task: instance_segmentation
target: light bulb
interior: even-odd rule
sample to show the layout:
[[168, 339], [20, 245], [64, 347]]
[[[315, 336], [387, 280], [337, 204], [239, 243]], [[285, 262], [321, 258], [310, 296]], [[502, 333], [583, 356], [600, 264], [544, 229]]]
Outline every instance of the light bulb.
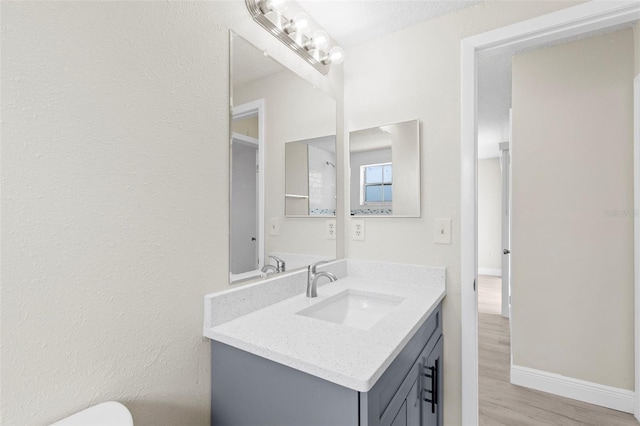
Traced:
[[319, 49], [323, 49], [328, 45], [329, 41], [329, 37], [328, 33], [322, 30], [318, 30], [313, 33], [311, 40], [312, 38], [312, 43], [313, 47]]
[[308, 28], [310, 20], [309, 16], [303, 13], [300, 13], [293, 17], [291, 22], [293, 27], [293, 31], [300, 32], [304, 32], [305, 29]]
[[293, 17], [287, 24], [283, 26], [283, 30], [288, 34], [292, 34], [294, 33], [299, 34], [303, 34], [307, 31], [304, 30], [308, 28], [310, 19], [307, 14], [301, 13]]
[[328, 54], [328, 58], [331, 64], [341, 64], [344, 60], [345, 52], [344, 54], [344, 49], [339, 46], [335, 46], [330, 49], [330, 50]]
[[287, 8], [286, 7], [287, 0], [266, 0], [265, 2], [266, 8], [272, 11], [283, 11]]

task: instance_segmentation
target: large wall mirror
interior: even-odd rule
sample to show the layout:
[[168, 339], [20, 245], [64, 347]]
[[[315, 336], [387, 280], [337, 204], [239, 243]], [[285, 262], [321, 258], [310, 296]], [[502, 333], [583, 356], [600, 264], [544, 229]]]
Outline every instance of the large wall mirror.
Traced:
[[336, 257], [336, 237], [327, 235], [327, 220], [335, 220], [326, 216], [335, 216], [336, 158], [336, 101], [273, 59], [237, 34], [231, 33], [231, 136], [230, 161], [231, 165], [230, 210], [230, 283], [260, 278], [266, 273], [282, 272], [280, 260], [284, 261], [284, 270], [290, 271], [321, 260], [330, 260]]
[[350, 215], [355, 216], [408, 217], [420, 217], [420, 161], [419, 120], [412, 120], [355, 131], [349, 133], [350, 197]]

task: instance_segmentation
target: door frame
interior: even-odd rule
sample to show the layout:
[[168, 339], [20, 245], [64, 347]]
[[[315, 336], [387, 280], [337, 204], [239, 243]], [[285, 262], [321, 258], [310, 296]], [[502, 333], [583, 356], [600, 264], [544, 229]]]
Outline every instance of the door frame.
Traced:
[[502, 251], [501, 258], [501, 315], [506, 318], [510, 318], [510, 265], [511, 253], [504, 253], [504, 250], [510, 250], [511, 216], [511, 134], [508, 142], [503, 142], [499, 144], [500, 153], [502, 201], [501, 206], [501, 247]]
[[[257, 228], [258, 232], [258, 273], [264, 265], [265, 257], [265, 183], [264, 175], [265, 165], [265, 115], [266, 111], [264, 98], [258, 100], [231, 107], [231, 120], [253, 117], [257, 115], [258, 119], [258, 201], [258, 224]], [[230, 165], [232, 164], [233, 146], [233, 130], [231, 133], [230, 148], [231, 146]], [[231, 206], [231, 188], [229, 195], [230, 204]], [[230, 186], [232, 189], [232, 181]], [[230, 278], [230, 285], [232, 283]]]
[[[634, 294], [635, 340], [634, 344], [635, 352], [635, 381], [634, 414], [637, 420], [640, 421], [640, 73], [634, 78], [634, 141], [633, 145], [634, 171]], [[640, 27], [636, 29], [640, 31]]]
[[[517, 48], [525, 48], [639, 20], [640, 16], [640, 4], [636, 1], [618, 1], [614, 2], [595, 0], [466, 38], [461, 41], [461, 323], [462, 425], [478, 424], [478, 324], [476, 283], [477, 277], [477, 55], [480, 51], [496, 51]], [[636, 254], [634, 258], [635, 274], [635, 320], [638, 325], [640, 283], [639, 274], [640, 262]], [[634, 149], [634, 182], [640, 182], [638, 149]], [[640, 380], [640, 351], [636, 350], [635, 359], [636, 390]], [[635, 216], [635, 249], [639, 249], [639, 217]], [[636, 419], [640, 417], [640, 391], [634, 394]], [[635, 327], [636, 349], [640, 339], [640, 327]], [[637, 184], [635, 194], [635, 206], [640, 203]], [[640, 147], [636, 129], [635, 145]]]

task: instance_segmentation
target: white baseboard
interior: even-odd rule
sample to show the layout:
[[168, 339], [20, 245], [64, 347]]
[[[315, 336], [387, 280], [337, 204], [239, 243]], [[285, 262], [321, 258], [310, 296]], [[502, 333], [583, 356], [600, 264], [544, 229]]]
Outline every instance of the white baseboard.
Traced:
[[478, 270], [478, 274], [480, 275], [499, 276], [499, 278], [502, 274], [502, 270], [500, 269], [487, 268], [483, 268], [479, 267]]
[[511, 383], [517, 385], [589, 403], [629, 413], [633, 413], [634, 409], [634, 400], [635, 393], [629, 390], [621, 389], [576, 379], [557, 374], [519, 366], [511, 365]]

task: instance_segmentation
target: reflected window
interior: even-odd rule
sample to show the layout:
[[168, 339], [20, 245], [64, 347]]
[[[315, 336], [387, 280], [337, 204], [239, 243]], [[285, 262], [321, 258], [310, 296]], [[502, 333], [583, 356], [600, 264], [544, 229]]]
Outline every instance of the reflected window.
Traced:
[[361, 205], [374, 204], [391, 203], [393, 199], [392, 167], [392, 163], [381, 163], [379, 164], [370, 164], [361, 166], [361, 193], [360, 195]]

